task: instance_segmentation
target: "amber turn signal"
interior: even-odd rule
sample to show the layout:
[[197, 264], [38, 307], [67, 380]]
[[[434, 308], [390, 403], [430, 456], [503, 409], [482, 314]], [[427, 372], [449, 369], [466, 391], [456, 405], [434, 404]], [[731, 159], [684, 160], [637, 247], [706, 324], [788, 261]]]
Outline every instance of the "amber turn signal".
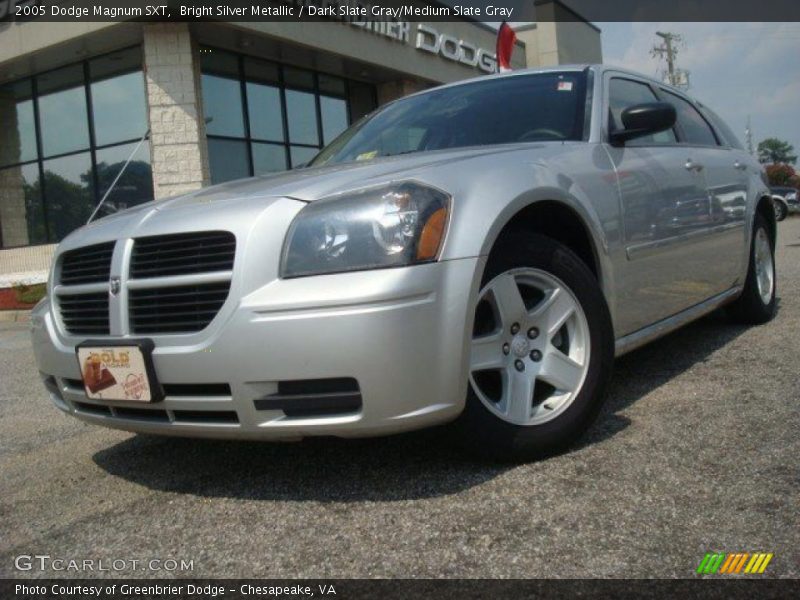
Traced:
[[446, 208], [442, 207], [433, 212], [425, 224], [422, 231], [417, 249], [416, 256], [416, 260], [430, 260], [435, 258], [439, 250], [443, 238], [447, 220], [447, 212]]

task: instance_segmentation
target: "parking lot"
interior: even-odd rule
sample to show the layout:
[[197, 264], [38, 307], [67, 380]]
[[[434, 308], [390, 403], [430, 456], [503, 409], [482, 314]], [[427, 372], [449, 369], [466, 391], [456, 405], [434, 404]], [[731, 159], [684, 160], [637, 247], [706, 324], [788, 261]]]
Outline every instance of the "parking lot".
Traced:
[[92, 573], [14, 570], [15, 556], [44, 554], [63, 559], [192, 561], [192, 571], [143, 569], [141, 563], [105, 575], [228, 577], [691, 577], [706, 551], [775, 553], [765, 576], [800, 577], [798, 514], [800, 493], [800, 217], [779, 224], [778, 275], [779, 312], [774, 321], [757, 329], [730, 325], [717, 313], [619, 360], [606, 408], [582, 445], [563, 455], [523, 466], [476, 463], [458, 453], [439, 430], [383, 439], [350, 441], [323, 439], [288, 445], [200, 441], [147, 437], [93, 427], [63, 415], [51, 406], [39, 381], [25, 324], [0, 324], [0, 577], [82, 576]]

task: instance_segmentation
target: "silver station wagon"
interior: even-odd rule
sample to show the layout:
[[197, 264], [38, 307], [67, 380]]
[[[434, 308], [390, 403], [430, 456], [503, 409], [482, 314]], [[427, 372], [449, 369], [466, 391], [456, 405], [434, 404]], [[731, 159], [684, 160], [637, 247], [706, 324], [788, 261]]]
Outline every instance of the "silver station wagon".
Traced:
[[515, 461], [554, 452], [577, 440], [599, 412], [615, 358], [723, 305], [738, 322], [764, 323], [775, 313], [775, 213], [760, 167], [717, 115], [675, 89], [633, 73], [601, 66], [577, 66], [494, 75], [432, 89], [390, 103], [353, 125], [302, 169], [223, 184], [112, 215], [72, 233], [57, 249], [46, 298], [32, 313], [32, 332], [38, 368], [55, 407], [86, 422], [138, 432], [199, 437], [289, 440], [326, 435], [349, 437], [383, 435], [450, 422], [473, 452]]

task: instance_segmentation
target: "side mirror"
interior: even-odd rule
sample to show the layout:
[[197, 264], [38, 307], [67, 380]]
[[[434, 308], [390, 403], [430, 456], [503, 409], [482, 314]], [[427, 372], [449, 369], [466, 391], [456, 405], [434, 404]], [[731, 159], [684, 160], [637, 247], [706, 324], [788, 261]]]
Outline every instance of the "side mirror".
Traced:
[[611, 132], [610, 137], [612, 143], [623, 144], [629, 140], [667, 130], [673, 127], [677, 117], [675, 109], [671, 104], [664, 102], [655, 102], [635, 105], [624, 109], [620, 118], [625, 129]]

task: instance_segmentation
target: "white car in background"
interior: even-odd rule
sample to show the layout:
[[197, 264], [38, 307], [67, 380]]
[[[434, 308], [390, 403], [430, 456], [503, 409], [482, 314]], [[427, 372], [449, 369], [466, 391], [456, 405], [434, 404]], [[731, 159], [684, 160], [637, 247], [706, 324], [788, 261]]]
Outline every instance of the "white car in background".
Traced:
[[796, 188], [784, 186], [773, 186], [769, 188], [775, 205], [776, 220], [781, 221], [785, 219], [788, 214], [800, 211], [800, 202], [798, 199], [798, 191]]

